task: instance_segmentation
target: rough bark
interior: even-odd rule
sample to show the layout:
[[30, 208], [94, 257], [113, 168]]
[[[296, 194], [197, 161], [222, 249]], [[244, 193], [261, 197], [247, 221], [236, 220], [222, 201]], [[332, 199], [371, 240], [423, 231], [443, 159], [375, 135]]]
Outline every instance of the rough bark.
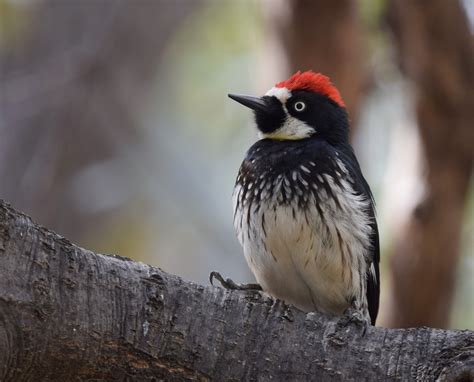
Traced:
[[[363, 60], [362, 28], [357, 3], [351, 0], [295, 0], [266, 1], [266, 27], [269, 31], [267, 39], [275, 39], [274, 44], [278, 45], [281, 51], [283, 61], [286, 62], [285, 72], [293, 73], [297, 70], [306, 70], [310, 69], [321, 72], [331, 77], [341, 93], [346, 104], [351, 119], [356, 123], [358, 107], [364, 92], [367, 88], [367, 76]], [[275, 65], [273, 61], [266, 66]]]
[[474, 55], [473, 42], [464, 11], [458, 1], [433, 0], [428, 5], [422, 0], [392, 0], [390, 11], [390, 21], [399, 50], [402, 69], [414, 83], [417, 95], [417, 116], [425, 167], [425, 193], [411, 213], [398, 236], [391, 262], [393, 285], [391, 303], [388, 315], [390, 327], [406, 327], [424, 325], [436, 327], [448, 327], [449, 317], [460, 247], [460, 236], [470, 178], [473, 166], [474, 122], [474, 104], [472, 93], [474, 86]]
[[474, 377], [474, 333], [470, 331], [449, 331], [427, 328], [403, 329], [366, 328], [357, 322], [327, 317], [316, 313], [306, 314], [262, 295], [231, 292], [215, 287], [206, 287], [186, 282], [159, 269], [118, 256], [95, 254], [74, 245], [64, 238], [36, 224], [0, 201], [0, 381], [129, 380], [148, 381], [160, 379], [173, 380], [370, 380], [469, 380]]

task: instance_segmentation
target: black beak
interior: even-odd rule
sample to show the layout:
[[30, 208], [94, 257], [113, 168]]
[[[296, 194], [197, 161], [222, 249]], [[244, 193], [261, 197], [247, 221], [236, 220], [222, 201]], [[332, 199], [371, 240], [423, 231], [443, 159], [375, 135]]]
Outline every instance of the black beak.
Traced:
[[261, 98], [257, 97], [242, 95], [232, 94], [228, 94], [229, 98], [230, 98], [238, 102], [243, 105], [252, 109], [253, 110], [263, 112], [268, 112], [268, 106], [265, 101]]

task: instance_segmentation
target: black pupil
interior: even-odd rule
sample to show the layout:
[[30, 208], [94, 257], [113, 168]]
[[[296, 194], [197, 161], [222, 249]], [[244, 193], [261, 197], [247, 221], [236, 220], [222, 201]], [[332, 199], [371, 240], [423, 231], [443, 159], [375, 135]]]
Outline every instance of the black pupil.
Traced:
[[304, 106], [304, 103], [300, 102], [298, 102], [295, 104], [295, 108], [298, 112], [299, 111], [303, 110]]

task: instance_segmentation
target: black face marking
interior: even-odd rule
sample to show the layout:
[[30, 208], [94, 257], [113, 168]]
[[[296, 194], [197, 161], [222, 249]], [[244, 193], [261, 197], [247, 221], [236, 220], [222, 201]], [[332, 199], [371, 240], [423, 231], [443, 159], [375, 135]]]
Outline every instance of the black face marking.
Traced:
[[270, 133], [276, 130], [282, 126], [285, 120], [286, 116], [283, 106], [279, 100], [274, 96], [265, 96], [261, 98], [267, 103], [267, 111], [259, 111], [261, 110], [254, 111], [256, 123], [259, 130], [263, 133]]
[[[337, 142], [339, 143], [348, 141], [348, 133], [349, 127], [347, 114], [346, 110], [327, 97], [321, 94], [300, 90], [291, 91], [291, 96], [286, 103], [286, 107], [290, 115], [304, 122], [315, 130], [319, 137], [325, 139], [331, 143]], [[302, 108], [300, 103], [304, 103], [304, 107]]]

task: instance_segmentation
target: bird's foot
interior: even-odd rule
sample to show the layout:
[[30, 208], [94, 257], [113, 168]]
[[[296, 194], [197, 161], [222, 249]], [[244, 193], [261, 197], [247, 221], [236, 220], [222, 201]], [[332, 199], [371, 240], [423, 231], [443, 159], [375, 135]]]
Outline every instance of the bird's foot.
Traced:
[[262, 291], [262, 287], [258, 284], [257, 283], [245, 284], [238, 284], [236, 283], [232, 280], [228, 278], [224, 279], [222, 275], [218, 272], [214, 271], [210, 273], [210, 277], [209, 278], [211, 285], [214, 285], [213, 282], [214, 279], [218, 280], [222, 286], [226, 289], [234, 290], [253, 291]]
[[354, 323], [358, 326], [362, 327], [363, 331], [362, 332], [362, 336], [366, 335], [367, 330], [370, 325], [370, 319], [366, 314], [365, 316], [361, 310], [351, 306], [344, 312], [343, 316], [339, 319], [338, 325], [343, 326], [347, 326], [352, 323]]

